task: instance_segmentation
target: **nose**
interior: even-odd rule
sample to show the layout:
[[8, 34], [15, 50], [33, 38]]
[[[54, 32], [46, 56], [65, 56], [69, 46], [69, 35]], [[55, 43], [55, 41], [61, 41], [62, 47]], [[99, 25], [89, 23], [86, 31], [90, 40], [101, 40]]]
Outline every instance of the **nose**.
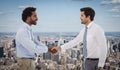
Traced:
[[36, 18], [36, 22], [38, 19], [39, 18]]

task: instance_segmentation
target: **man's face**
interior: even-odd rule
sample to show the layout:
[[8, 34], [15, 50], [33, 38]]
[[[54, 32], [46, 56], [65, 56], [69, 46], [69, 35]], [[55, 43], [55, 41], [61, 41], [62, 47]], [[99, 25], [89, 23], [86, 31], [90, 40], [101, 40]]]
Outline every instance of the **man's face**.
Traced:
[[38, 20], [36, 12], [32, 12], [32, 16], [31, 14], [30, 19], [31, 26], [32, 24], [35, 25], [37, 24], [37, 20]]
[[84, 24], [86, 24], [88, 21], [88, 19], [85, 15], [83, 10], [81, 13], [80, 20], [81, 18], [81, 23]]

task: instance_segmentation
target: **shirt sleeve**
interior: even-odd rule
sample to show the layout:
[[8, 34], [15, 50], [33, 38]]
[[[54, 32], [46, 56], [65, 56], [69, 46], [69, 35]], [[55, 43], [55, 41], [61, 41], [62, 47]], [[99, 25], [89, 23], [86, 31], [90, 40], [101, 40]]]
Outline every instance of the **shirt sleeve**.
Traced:
[[106, 38], [103, 30], [102, 29], [98, 29], [100, 30], [96, 31], [96, 36], [99, 47], [100, 57], [99, 55], [99, 60], [98, 67], [103, 67], [104, 66], [107, 55], [107, 49]]
[[[42, 53], [45, 53], [48, 52], [48, 47], [44, 44], [39, 41], [37, 39], [34, 39], [34, 42], [38, 46], [36, 47], [36, 51], [38, 54], [42, 52]], [[40, 51], [41, 48], [41, 51]], [[43, 47], [44, 47], [44, 48]], [[43, 48], [43, 49], [42, 48]]]
[[81, 37], [81, 33], [80, 33], [76, 36], [78, 37], [76, 37], [72, 40], [65, 44], [61, 46], [61, 51], [65, 51], [65, 50], [73, 47], [77, 45], [82, 41]]
[[20, 33], [19, 40], [20, 42], [29, 52], [36, 53], [38, 54], [47, 52], [48, 50], [47, 46], [40, 44], [42, 45], [38, 44], [40, 45], [37, 44], [29, 38], [30, 36], [29, 37], [29, 33], [30, 32], [24, 31]]

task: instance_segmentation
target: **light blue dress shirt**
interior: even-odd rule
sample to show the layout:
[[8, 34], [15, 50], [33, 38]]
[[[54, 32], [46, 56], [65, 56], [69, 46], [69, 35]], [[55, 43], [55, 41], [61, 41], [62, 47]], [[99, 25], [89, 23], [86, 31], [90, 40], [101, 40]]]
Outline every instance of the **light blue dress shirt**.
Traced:
[[17, 54], [16, 52], [18, 58], [35, 58], [36, 57], [35, 52], [37, 54], [44, 53], [48, 52], [48, 47], [43, 44], [37, 40], [35, 40], [33, 36], [31, 27], [26, 23], [23, 24], [23, 25], [18, 31], [16, 35], [16, 50]]

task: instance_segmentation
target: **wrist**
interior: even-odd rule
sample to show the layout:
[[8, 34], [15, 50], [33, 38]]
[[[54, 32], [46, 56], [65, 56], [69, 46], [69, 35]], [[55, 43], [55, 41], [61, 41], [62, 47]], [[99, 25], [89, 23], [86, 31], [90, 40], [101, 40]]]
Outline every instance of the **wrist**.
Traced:
[[61, 47], [59, 45], [58, 49], [61, 51]]

